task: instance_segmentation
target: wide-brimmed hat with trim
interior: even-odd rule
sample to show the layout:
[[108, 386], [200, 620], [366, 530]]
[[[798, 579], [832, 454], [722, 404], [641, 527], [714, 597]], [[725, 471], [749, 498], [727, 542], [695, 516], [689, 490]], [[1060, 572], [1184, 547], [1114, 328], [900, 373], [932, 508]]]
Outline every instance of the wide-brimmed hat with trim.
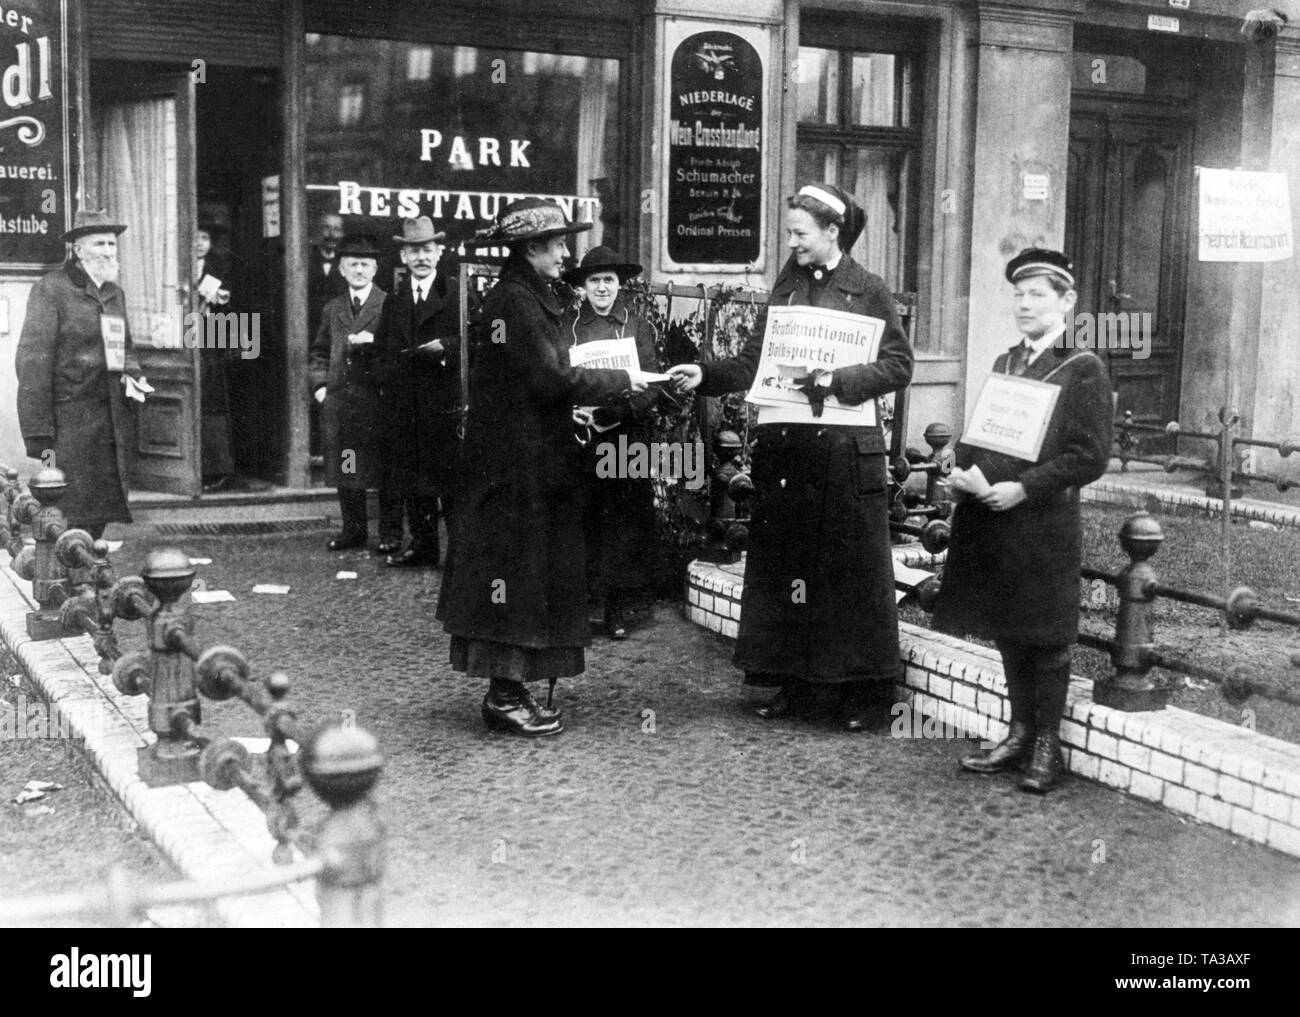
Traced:
[[480, 233], [477, 238], [480, 243], [511, 244], [588, 231], [593, 227], [594, 223], [571, 223], [566, 220], [562, 209], [554, 202], [539, 198], [526, 198], [513, 202], [505, 207], [499, 215], [494, 226]]
[[571, 286], [581, 286], [590, 275], [601, 272], [614, 272], [618, 277], [621, 285], [639, 274], [644, 270], [640, 264], [628, 262], [610, 248], [603, 246], [598, 246], [587, 252], [578, 266], [563, 273], [563, 279]]
[[394, 240], [404, 245], [420, 245], [430, 242], [444, 243], [447, 235], [445, 231], [436, 231], [430, 216], [421, 216], [414, 219], [404, 219], [402, 225], [403, 234], [393, 236]]
[[337, 257], [371, 258], [378, 259], [381, 253], [374, 236], [368, 233], [346, 234], [339, 244], [337, 250]]
[[71, 242], [85, 235], [100, 233], [111, 233], [115, 235], [121, 234], [127, 227], [123, 224], [111, 222], [106, 210], [80, 210], [75, 214], [73, 227], [62, 235], [63, 242]]
[[1026, 248], [1008, 262], [1005, 272], [1006, 281], [1014, 283], [1024, 278], [1047, 275], [1053, 275], [1064, 280], [1072, 289], [1076, 284], [1072, 263], [1067, 255], [1059, 251], [1039, 248]]

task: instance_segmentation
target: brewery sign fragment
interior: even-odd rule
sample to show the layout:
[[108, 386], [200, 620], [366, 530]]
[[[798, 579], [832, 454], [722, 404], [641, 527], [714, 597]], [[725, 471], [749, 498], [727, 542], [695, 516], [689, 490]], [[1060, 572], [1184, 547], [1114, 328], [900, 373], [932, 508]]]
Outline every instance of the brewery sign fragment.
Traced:
[[69, 117], [72, 60], [68, 24], [68, 0], [27, 0], [19, 10], [0, 2], [0, 268], [29, 272], [55, 266], [63, 260], [64, 246], [59, 238], [69, 225], [72, 130]]

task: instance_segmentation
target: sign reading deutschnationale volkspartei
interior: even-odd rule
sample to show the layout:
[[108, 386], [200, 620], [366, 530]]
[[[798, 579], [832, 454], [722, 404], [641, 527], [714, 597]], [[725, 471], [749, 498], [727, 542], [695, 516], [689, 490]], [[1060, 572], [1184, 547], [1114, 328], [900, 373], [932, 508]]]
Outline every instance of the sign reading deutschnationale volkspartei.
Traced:
[[762, 248], [763, 62], [755, 46], [732, 31], [697, 32], [684, 38], [673, 51], [670, 68], [667, 134], [668, 162], [666, 217], [668, 258], [679, 265], [751, 265], [759, 260]]
[[0, 268], [35, 269], [57, 265], [63, 260], [64, 246], [60, 238], [69, 225], [71, 138], [67, 116], [70, 63], [67, 0], [26, 0], [20, 9], [0, 4]]

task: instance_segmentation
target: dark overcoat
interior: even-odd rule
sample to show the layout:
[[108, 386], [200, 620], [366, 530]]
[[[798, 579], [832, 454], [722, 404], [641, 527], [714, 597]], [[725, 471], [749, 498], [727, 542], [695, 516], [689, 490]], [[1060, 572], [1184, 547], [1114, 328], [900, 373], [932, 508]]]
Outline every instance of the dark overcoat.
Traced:
[[[40, 458], [44, 449], [53, 448], [56, 466], [65, 473], [69, 486], [60, 504], [71, 525], [80, 527], [131, 520], [127, 499], [129, 412], [120, 373], [108, 371], [103, 342], [101, 315], [127, 317], [123, 290], [112, 282], [97, 288], [79, 264], [72, 262], [42, 278], [31, 289], [16, 355], [18, 420], [29, 457]], [[140, 377], [128, 323], [126, 330], [126, 373]]]
[[[607, 430], [594, 432], [582, 458], [585, 501], [583, 517], [587, 540], [587, 573], [592, 584], [602, 592], [645, 589], [655, 582], [655, 523], [652, 481], [648, 478], [610, 477], [596, 471], [601, 459], [610, 460], [622, 437], [628, 445], [651, 441], [650, 415], [661, 391], [653, 387], [641, 392], [628, 394], [594, 410], [595, 421]], [[655, 330], [649, 322], [632, 312], [622, 293], [606, 315], [597, 314], [586, 301], [566, 314], [564, 329], [575, 346], [595, 341], [634, 338], [641, 370], [659, 373], [661, 368], [655, 345]]]
[[[1062, 387], [1036, 463], [964, 444], [957, 445], [957, 464], [963, 468], [978, 464], [990, 484], [1017, 479], [1025, 488], [1027, 500], [1010, 510], [995, 512], [973, 499], [960, 502], [954, 512], [952, 534], [933, 620], [933, 627], [956, 634], [970, 634], [1034, 645], [1067, 645], [1077, 638], [1080, 599], [1079, 578], [1081, 551], [1079, 489], [1105, 473], [1112, 443], [1113, 405], [1107, 370], [1098, 357], [1090, 352], [1050, 349], [1040, 354], [1023, 376]], [[1006, 373], [1009, 353], [996, 359], [993, 373]]]
[[[386, 432], [385, 451], [390, 456], [391, 478], [396, 495], [429, 498], [448, 492], [455, 480], [458, 445], [456, 434], [460, 413], [459, 374], [460, 339], [458, 285], [455, 277], [439, 270], [426, 299], [416, 310], [409, 274], [386, 302], [377, 337], [377, 352], [382, 360], [382, 383]], [[434, 339], [441, 340], [445, 350], [441, 353], [417, 350], [419, 346]]]
[[[887, 511], [885, 442], [880, 426], [825, 426], [814, 424], [767, 424], [757, 427], [752, 469], [754, 496], [735, 661], [751, 684], [783, 684], [790, 676], [827, 683], [892, 679], [900, 670], [896, 605]], [[878, 318], [886, 322], [875, 363], [837, 369], [829, 392], [846, 404], [855, 405], [901, 389], [909, 383], [914, 355], [885, 282], [844, 255], [822, 287], [814, 287], [810, 272], [789, 260], [771, 291], [770, 305], [810, 305]], [[757, 368], [766, 322], [765, 315], [737, 358], [704, 364], [701, 394], [716, 395], [750, 386]]]
[[[231, 441], [229, 364], [241, 355], [237, 343], [224, 350], [203, 345], [200, 362], [201, 466], [203, 477], [222, 476], [235, 472]], [[198, 286], [209, 276], [229, 292], [231, 285], [228, 269], [220, 258], [209, 255], [203, 259], [203, 269], [194, 280], [194, 293], [198, 313], [204, 316], [203, 326], [206, 334], [208, 314], [230, 313], [230, 305], [211, 304], [198, 295]]]
[[527, 262], [512, 256], [482, 305], [484, 329], [471, 370], [470, 401], [452, 543], [437, 614], [451, 635], [533, 649], [589, 646], [578, 451], [572, 418], [573, 406], [599, 404], [629, 387], [627, 371], [570, 369], [566, 351], [572, 339], [562, 328], [563, 307], [548, 283]]
[[[309, 252], [308, 301], [308, 336], [309, 340], [317, 334], [324, 305], [348, 289], [348, 284], [339, 271], [338, 258], [326, 259], [318, 245], [312, 245]], [[329, 272], [325, 271], [325, 264], [329, 264]]]
[[[380, 486], [384, 420], [375, 344], [350, 344], [346, 336], [365, 331], [377, 334], [387, 294], [374, 285], [356, 317], [353, 313], [350, 291], [330, 300], [323, 309], [321, 324], [310, 351], [309, 369], [312, 391], [325, 385], [327, 395], [321, 407], [322, 434], [325, 445], [325, 483], [330, 486], [361, 490]], [[343, 452], [350, 451], [351, 472], [343, 470]]]

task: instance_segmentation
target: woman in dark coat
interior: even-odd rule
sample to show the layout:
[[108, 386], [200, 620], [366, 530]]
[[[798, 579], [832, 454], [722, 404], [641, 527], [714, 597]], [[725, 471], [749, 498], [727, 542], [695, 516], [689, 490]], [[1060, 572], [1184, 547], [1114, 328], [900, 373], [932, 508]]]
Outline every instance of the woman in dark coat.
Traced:
[[[626, 609], [633, 598], [653, 584], [655, 569], [655, 523], [652, 481], [647, 477], [609, 476], [601, 462], [616, 461], [620, 440], [625, 448], [650, 443], [649, 415], [657, 400], [657, 390], [648, 390], [593, 410], [593, 426], [583, 465], [584, 504], [583, 527], [586, 539], [587, 573], [590, 589], [604, 599], [604, 626], [611, 639], [627, 639]], [[597, 341], [633, 338], [641, 370], [660, 372], [653, 325], [633, 312], [620, 286], [641, 272], [641, 265], [628, 263], [604, 246], [589, 250], [581, 265], [565, 274], [565, 280], [585, 295], [580, 308], [567, 312], [564, 327], [575, 346]]]
[[639, 371], [570, 369], [566, 351], [571, 341], [561, 327], [564, 309], [551, 284], [559, 279], [568, 250], [565, 237], [591, 226], [567, 223], [557, 204], [540, 199], [523, 199], [508, 205], [482, 243], [509, 244], [511, 254], [483, 305], [482, 330], [471, 369], [469, 411], [461, 462], [461, 479], [450, 554], [437, 613], [451, 636], [451, 667], [491, 682], [481, 708], [487, 726], [530, 737], [558, 734], [563, 728], [559, 713], [539, 706], [524, 683], [579, 674], [585, 669], [584, 648], [589, 642], [574, 406], [598, 404], [627, 389], [644, 390], [646, 377]]
[[[131, 522], [127, 496], [129, 418], [123, 376], [141, 377], [132, 344], [122, 289], [113, 280], [117, 273], [116, 238], [127, 227], [109, 222], [106, 213], [82, 211], [63, 239], [73, 244], [73, 255], [63, 267], [43, 277], [31, 289], [16, 354], [18, 417], [28, 456], [42, 460], [47, 449], [55, 452], [52, 464], [64, 472], [69, 486], [59, 503], [70, 525], [88, 530], [97, 539], [108, 522]], [[125, 366], [108, 364], [102, 322], [119, 322], [125, 341]], [[88, 272], [99, 273], [103, 281], [98, 285]]]
[[[886, 448], [880, 426], [825, 426], [809, 423], [759, 425], [753, 463], [754, 498], [736, 658], [748, 684], [781, 687], [777, 695], [757, 711], [766, 720], [802, 711], [813, 699], [813, 684], [838, 687], [842, 721], [849, 731], [866, 729], [869, 692], [888, 689], [900, 672], [896, 606], [886, 500]], [[805, 387], [817, 413], [827, 393], [849, 406], [902, 389], [910, 381], [913, 356], [891, 293], [882, 280], [855, 263], [847, 252], [862, 229], [862, 213], [844, 192], [829, 185], [804, 188], [788, 202], [787, 229], [792, 254], [775, 282], [769, 305], [809, 305], [873, 317], [886, 322], [874, 364], [843, 367]], [[681, 387], [716, 396], [751, 385], [761, 352], [765, 318], [737, 358], [671, 368]]]
[[[960, 497], [933, 621], [935, 628], [992, 639], [1001, 653], [1011, 707], [1010, 736], [991, 750], [962, 758], [961, 767], [976, 772], [993, 773], [1029, 761], [1020, 788], [1041, 793], [1053, 788], [1062, 770], [1058, 732], [1068, 692], [1072, 643], [1077, 639], [1081, 545], [1079, 489], [1105, 473], [1112, 440], [1112, 397], [1107, 371], [1097, 356], [1058, 342], [1076, 298], [1071, 262], [1060, 252], [1028, 249], [1009, 262], [1005, 276], [1015, 287], [1016, 319], [1024, 339], [994, 361], [993, 371], [1061, 387], [1039, 454], [1033, 462], [964, 443], [959, 444], [952, 485]], [[985, 483], [970, 469], [977, 465]]]
[[309, 362], [310, 383], [320, 407], [326, 485], [337, 487], [342, 521], [342, 531], [327, 543], [328, 550], [339, 551], [366, 545], [368, 537], [366, 489], [379, 488], [382, 516], [379, 536], [380, 544], [400, 542], [400, 508], [394, 517], [393, 495], [387, 488], [382, 467], [384, 419], [375, 335], [379, 328], [387, 294], [373, 283], [378, 265], [379, 249], [370, 235], [346, 236], [338, 248], [337, 270], [348, 286], [344, 293], [331, 299], [322, 310], [320, 327], [311, 347]]

